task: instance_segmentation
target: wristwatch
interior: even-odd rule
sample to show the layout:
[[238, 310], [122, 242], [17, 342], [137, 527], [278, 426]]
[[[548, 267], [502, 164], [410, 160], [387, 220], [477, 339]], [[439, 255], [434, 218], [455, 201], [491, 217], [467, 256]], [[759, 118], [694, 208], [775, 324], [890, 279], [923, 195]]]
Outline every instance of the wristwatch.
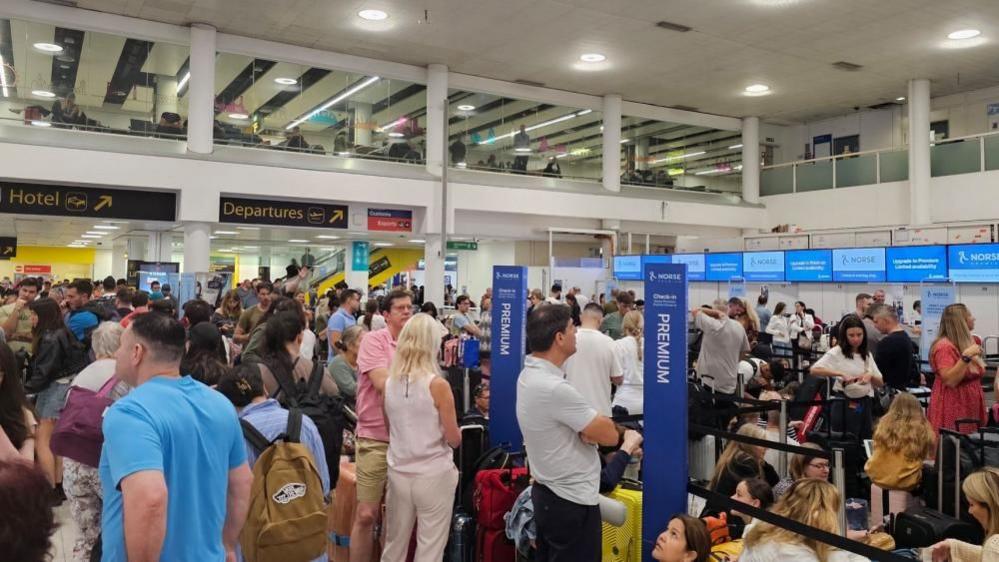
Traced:
[[962, 361], [966, 363], [970, 363], [972, 361], [972, 357], [971, 357], [967, 355], [962, 355], [961, 358]]

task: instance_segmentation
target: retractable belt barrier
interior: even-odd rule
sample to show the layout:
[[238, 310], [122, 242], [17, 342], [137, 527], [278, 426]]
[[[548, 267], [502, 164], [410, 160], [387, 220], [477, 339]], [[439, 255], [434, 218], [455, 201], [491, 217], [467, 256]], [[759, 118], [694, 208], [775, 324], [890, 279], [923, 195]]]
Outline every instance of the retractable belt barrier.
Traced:
[[774, 441], [746, 436], [735, 433], [724, 431], [711, 427], [694, 424], [687, 426], [690, 433], [709, 435], [720, 438], [744, 443], [790, 453], [806, 455], [816, 458], [821, 458], [829, 460], [833, 459], [833, 453], [822, 450], [805, 447], [790, 445]]
[[[732, 499], [728, 497], [689, 482], [688, 490], [691, 494], [708, 500], [711, 504], [723, 506], [727, 509], [734, 509], [746, 515], [791, 531], [802, 536], [824, 543], [839, 549], [882, 562], [912, 562], [911, 559], [824, 531]], [[809, 450], [812, 454], [818, 451]]]
[[630, 415], [612, 416], [611, 419], [614, 422], [618, 424], [640, 421], [644, 421], [644, 414], [633, 414], [635, 415]]

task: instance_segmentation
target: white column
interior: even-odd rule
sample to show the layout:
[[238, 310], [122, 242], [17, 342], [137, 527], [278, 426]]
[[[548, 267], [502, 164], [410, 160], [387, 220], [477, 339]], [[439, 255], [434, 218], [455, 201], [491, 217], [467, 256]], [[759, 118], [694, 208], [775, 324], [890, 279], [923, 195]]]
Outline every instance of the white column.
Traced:
[[198, 222], [189, 222], [184, 224], [184, 271], [196, 273], [209, 272], [210, 256], [210, 246], [211, 224]]
[[914, 226], [931, 224], [930, 195], [931, 161], [930, 156], [930, 81], [926, 79], [912, 79], [908, 85], [908, 127], [909, 147], [908, 164], [910, 191], [910, 224]]
[[444, 128], [448, 118], [446, 100], [448, 93], [448, 67], [440, 64], [432, 64], [428, 66], [427, 103], [426, 132], [426, 166], [429, 173], [436, 177], [440, 177], [442, 173], [441, 164], [445, 162], [444, 145]]
[[445, 266], [446, 250], [441, 246], [442, 237], [438, 234], [427, 234], [425, 238], [425, 273], [424, 277], [425, 297], [425, 302], [432, 302], [439, 307], [443, 306], [445, 290]]
[[188, 151], [201, 154], [210, 154], [213, 149], [214, 93], [216, 43], [216, 30], [212, 26], [196, 23], [191, 26], [190, 78], [187, 85], [188, 107]]
[[172, 262], [172, 234], [169, 232], [152, 232], [148, 234], [148, 243], [146, 247], [145, 257], [145, 261], [158, 262]]
[[[371, 146], [372, 129], [375, 125], [371, 120], [371, 112], [372, 104], [364, 102], [353, 102], [354, 114], [354, 144], [357, 146]], [[378, 124], [381, 125], [387, 125], [388, 123]]]
[[622, 100], [621, 95], [606, 95], [603, 99], [602, 167], [603, 188], [613, 192], [620, 192], [620, 177], [621, 173], [620, 158], [621, 122]]
[[359, 290], [366, 296], [368, 291], [369, 271], [365, 269], [358, 271], [354, 271], [352, 266], [353, 262], [353, 242], [348, 242], [346, 245], [344, 258], [345, 276], [345, 281], [349, 288]]
[[115, 241], [112, 247], [111, 274], [117, 279], [126, 277], [127, 269], [127, 264], [128, 244], [127, 240]]
[[748, 203], [759, 203], [760, 193], [760, 168], [759, 117], [745, 117], [742, 124], [742, 199]]

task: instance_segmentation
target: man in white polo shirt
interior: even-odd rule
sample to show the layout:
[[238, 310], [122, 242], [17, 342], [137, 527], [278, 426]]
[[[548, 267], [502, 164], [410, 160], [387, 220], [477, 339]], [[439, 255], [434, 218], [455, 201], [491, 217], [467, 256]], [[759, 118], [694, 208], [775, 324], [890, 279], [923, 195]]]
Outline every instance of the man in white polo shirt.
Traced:
[[576, 334], [577, 350], [565, 363], [566, 380], [602, 415], [610, 416], [612, 412], [611, 398], [612, 384], [619, 385], [623, 382], [623, 370], [617, 355], [614, 351], [614, 340], [598, 330], [603, 319], [603, 308], [597, 303], [586, 304], [580, 317], [581, 325]]
[[527, 339], [533, 354], [527, 356], [518, 383], [516, 412], [535, 482], [532, 492], [537, 533], [537, 561], [542, 562], [598, 562], [601, 557], [601, 523], [598, 502], [601, 469], [596, 444], [610, 446], [618, 444], [619, 436], [611, 419], [598, 413], [588, 401], [565, 380], [562, 365], [576, 350], [576, 331], [568, 306], [544, 304], [535, 308], [527, 321]]

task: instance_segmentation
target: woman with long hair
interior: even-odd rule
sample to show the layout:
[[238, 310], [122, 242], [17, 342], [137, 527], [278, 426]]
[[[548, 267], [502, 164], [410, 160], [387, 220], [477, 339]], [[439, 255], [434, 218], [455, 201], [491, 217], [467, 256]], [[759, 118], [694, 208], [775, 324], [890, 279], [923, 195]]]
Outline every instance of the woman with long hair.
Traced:
[[284, 312], [293, 312], [300, 315], [304, 326], [305, 320], [304, 311], [299, 303], [288, 297], [279, 296], [272, 298], [270, 305], [267, 310], [249, 334], [249, 339], [242, 352], [242, 361], [258, 361], [263, 352], [262, 350], [266, 338], [265, 334], [266, 324], [274, 315]]
[[908, 393], [900, 393], [893, 400], [887, 412], [879, 421], [873, 435], [873, 455], [866, 463], [865, 470], [874, 484], [884, 489], [912, 491], [921, 482], [923, 461], [931, 456], [935, 447], [935, 435], [933, 426], [929, 423], [917, 398]]
[[[774, 502], [774, 497], [772, 487], [764, 480], [760, 478], [751, 478], [742, 480], [737, 486], [735, 492], [730, 498], [762, 510], [769, 510]], [[753, 519], [751, 516], [743, 514], [735, 510], [730, 512], [745, 524], [751, 523]], [[738, 538], [742, 533], [742, 529], [739, 528], [738, 536], [733, 534], [734, 538]], [[730, 525], [736, 524], [736, 521], [731, 521]]]
[[57, 462], [49, 447], [55, 425], [65, 401], [72, 378], [86, 365], [81, 353], [71, 353], [76, 344], [75, 338], [66, 327], [58, 304], [49, 297], [30, 302], [28, 306], [32, 314], [32, 357], [26, 390], [37, 393], [35, 409], [40, 420], [36, 435], [36, 454], [40, 467], [54, 487], [55, 498], [64, 499]]
[[[868, 347], [867, 333], [864, 323], [858, 316], [852, 314], [847, 316], [840, 322], [838, 343], [823, 355], [809, 370], [812, 375], [835, 379], [834, 391], [859, 405], [853, 412], [848, 412], [846, 423], [848, 429], [862, 439], [869, 439], [873, 430], [873, 417], [871, 412], [873, 403], [874, 389], [884, 385], [883, 377]], [[842, 408], [833, 408], [833, 426], [842, 428], [843, 420], [839, 419], [843, 414]]]
[[[314, 364], [312, 358], [301, 356], [301, 343], [304, 330], [304, 315], [299, 309], [280, 312], [268, 319], [264, 333], [265, 338], [258, 364], [261, 376], [269, 396], [279, 389], [280, 380], [293, 385], [300, 381], [309, 381], [313, 372]], [[320, 392], [326, 395], [333, 396], [338, 394], [338, 389], [330, 376], [324, 374]], [[293, 303], [292, 299], [285, 299]], [[278, 394], [279, 400], [282, 394]]]
[[[730, 496], [735, 493], [738, 483], [747, 478], [762, 478], [771, 485], [775, 485], [779, 480], [776, 472], [772, 466], [766, 463], [764, 459], [766, 448], [761, 446], [747, 444], [739, 441], [730, 440], [715, 466], [714, 473], [709, 485], [710, 489], [723, 495]], [[768, 437], [764, 429], [754, 424], [745, 424], [738, 430], [737, 435], [764, 440]]]
[[340, 339], [336, 342], [335, 347], [340, 351], [329, 363], [327, 368], [329, 373], [335, 381], [341, 395], [348, 399], [352, 403], [356, 400], [357, 386], [357, 361], [361, 340], [366, 331], [362, 326], [354, 325], [348, 327], [344, 330]]
[[623, 371], [623, 382], [618, 388], [612, 406], [626, 409], [629, 415], [643, 414], [644, 382], [644, 362], [643, 358], [644, 348], [643, 333], [644, 323], [642, 314], [637, 311], [631, 311], [624, 315], [622, 323], [622, 338], [613, 342], [613, 347]]
[[380, 314], [380, 298], [369, 298], [365, 304], [365, 311], [362, 317], [361, 323], [369, 332], [385, 328], [386, 324], [384, 317]]
[[[809, 478], [828, 480], [831, 472], [831, 465], [828, 459], [805, 453], [793, 453], [788, 464], [789, 476], [781, 480], [773, 489], [775, 499], [779, 499], [785, 495], [795, 482]], [[824, 451], [819, 445], [813, 442], [801, 443], [801, 447], [818, 451]]]
[[711, 549], [710, 538], [703, 521], [685, 514], [676, 514], [670, 518], [667, 528], [657, 539], [651, 557], [658, 562], [707, 562]]
[[982, 546], [973, 545], [954, 539], [948, 539], [932, 546], [933, 562], [994, 562], [999, 559], [999, 470], [990, 467], [970, 474], [961, 486], [969, 504], [968, 511], [984, 529], [986, 538]]
[[243, 310], [241, 300], [237, 289], [233, 289], [227, 292], [222, 300], [221, 305], [215, 311], [212, 317], [212, 322], [224, 336], [229, 337], [233, 336], [235, 329]]
[[49, 484], [41, 471], [19, 459], [13, 458], [4, 458], [0, 454], [0, 504], [4, 509], [4, 514], [0, 519], [0, 552], [4, 552], [4, 560], [23, 562], [46, 562], [52, 559], [52, 537], [57, 528], [56, 513], [51, 507], [45, 493]]
[[956, 303], [947, 306], [943, 311], [937, 336], [930, 349], [929, 360], [935, 375], [927, 417], [937, 433], [942, 428], [968, 433], [978, 429], [973, 425], [956, 425], [958, 419], [975, 419], [985, 426], [987, 419], [984, 396], [981, 380], [985, 372], [985, 364], [980, 340], [971, 333], [975, 324], [975, 318], [964, 304]]
[[458, 472], [454, 464], [453, 450], [461, 441], [453, 395], [449, 384], [440, 375], [436, 358], [439, 345], [439, 333], [432, 317], [421, 313], [411, 318], [400, 333], [384, 391], [384, 407], [390, 432], [387, 455], [388, 473], [386, 544], [381, 560], [391, 562], [405, 559], [414, 523], [418, 537], [415, 561], [420, 562], [441, 561], [448, 538]]
[[228, 371], [227, 357], [224, 342], [218, 329], [212, 323], [202, 322], [190, 329], [188, 339], [186, 352], [180, 363], [180, 369], [183, 374], [191, 375], [195, 379], [209, 386], [215, 386], [221, 377]]
[[[801, 535], [782, 527], [762, 521], [755, 521], [746, 531], [744, 538], [744, 548], [739, 558], [740, 562], [769, 562], [775, 560], [794, 560], [798, 562], [833, 562], [866, 561], [866, 558], [834, 548], [827, 544]], [[815, 479], [804, 479], [794, 484], [785, 497], [774, 506], [773, 513], [832, 534], [840, 534], [838, 513], [842, 499], [833, 485], [823, 480]]]
[[0, 344], [0, 428], [6, 435], [23, 460], [34, 463], [35, 457], [35, 434], [37, 422], [28, 404], [17, 368], [15, 356], [9, 346]]

